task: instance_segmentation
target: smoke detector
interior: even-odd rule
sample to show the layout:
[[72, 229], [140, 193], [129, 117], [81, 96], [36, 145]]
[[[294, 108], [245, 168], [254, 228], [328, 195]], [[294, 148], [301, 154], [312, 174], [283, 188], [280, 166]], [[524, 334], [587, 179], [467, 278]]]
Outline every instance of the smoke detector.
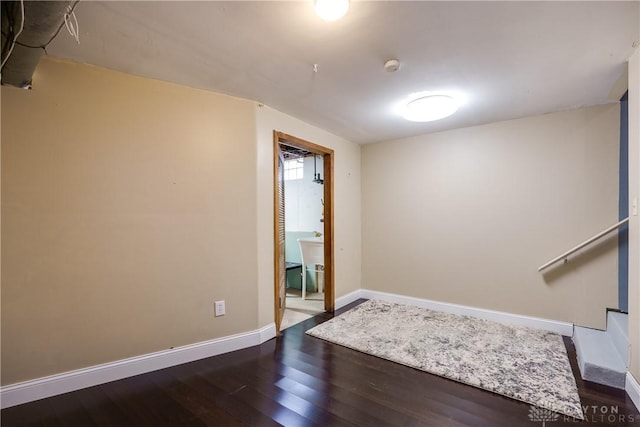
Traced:
[[399, 61], [396, 59], [390, 59], [385, 62], [384, 67], [385, 71], [390, 72], [394, 72], [398, 70], [400, 65]]

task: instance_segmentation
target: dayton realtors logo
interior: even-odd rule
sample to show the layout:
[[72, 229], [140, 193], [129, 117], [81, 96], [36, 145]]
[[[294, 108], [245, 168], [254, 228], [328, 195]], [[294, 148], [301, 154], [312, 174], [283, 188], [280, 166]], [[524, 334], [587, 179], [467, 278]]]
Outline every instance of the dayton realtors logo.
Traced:
[[[584, 416], [584, 420], [582, 422], [605, 423], [632, 423], [636, 422], [640, 419], [637, 415], [620, 413], [619, 407], [616, 405], [583, 405], [582, 408]], [[563, 422], [581, 422], [573, 417], [563, 416]]]
[[560, 415], [559, 413], [552, 411], [548, 409], [535, 406], [532, 405], [529, 410], [528, 418], [532, 421], [542, 422], [542, 426], [544, 427], [546, 422], [552, 422], [557, 421]]
[[634, 414], [621, 414], [617, 405], [583, 405], [582, 408], [584, 419], [582, 420], [566, 415], [562, 415], [552, 410], [531, 405], [528, 416], [530, 421], [537, 422], [542, 422], [543, 427], [549, 422], [561, 423], [580, 423], [589, 422], [602, 424], [603, 423], [632, 423], [637, 422], [640, 418]]

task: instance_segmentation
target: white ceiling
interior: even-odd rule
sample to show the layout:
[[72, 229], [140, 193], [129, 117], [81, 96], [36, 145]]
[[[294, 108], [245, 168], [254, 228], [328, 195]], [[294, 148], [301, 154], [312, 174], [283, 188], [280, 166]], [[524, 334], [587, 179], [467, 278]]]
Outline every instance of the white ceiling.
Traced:
[[[639, 39], [639, 1], [537, 2], [503, 2], [353, 1], [349, 12], [341, 21], [326, 23], [315, 15], [310, 1], [206, 1], [80, 2], [75, 9], [80, 28], [80, 45], [63, 30], [46, 51], [51, 55], [152, 78], [255, 100], [355, 142], [367, 143], [545, 113], [613, 101], [609, 94], [625, 70], [627, 61]], [[466, 102], [455, 115], [437, 122], [415, 123], [404, 121], [394, 108], [412, 92], [446, 90], [465, 94]], [[383, 63], [389, 58], [399, 58], [402, 67], [395, 73], [384, 72]]]

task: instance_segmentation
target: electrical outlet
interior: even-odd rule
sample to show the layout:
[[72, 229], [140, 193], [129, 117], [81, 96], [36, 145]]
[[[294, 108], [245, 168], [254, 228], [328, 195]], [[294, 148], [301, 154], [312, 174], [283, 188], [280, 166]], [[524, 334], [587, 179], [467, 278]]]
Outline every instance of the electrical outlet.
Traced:
[[215, 317], [217, 317], [225, 315], [226, 313], [225, 301], [223, 300], [219, 301], [215, 301]]

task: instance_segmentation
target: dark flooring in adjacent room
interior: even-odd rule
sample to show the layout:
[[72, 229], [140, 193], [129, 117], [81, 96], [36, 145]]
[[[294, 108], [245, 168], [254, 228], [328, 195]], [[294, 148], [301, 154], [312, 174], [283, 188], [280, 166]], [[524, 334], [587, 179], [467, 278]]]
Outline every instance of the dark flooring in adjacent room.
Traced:
[[[543, 426], [542, 422], [529, 420], [530, 405], [319, 340], [305, 335], [307, 329], [332, 317], [330, 313], [324, 313], [284, 330], [282, 336], [255, 347], [113, 382], [2, 410], [1, 415], [2, 427], [19, 426], [357, 426], [375, 427], [390, 426]], [[625, 392], [579, 380], [572, 341], [565, 339], [587, 419], [581, 423], [561, 416], [555, 421], [546, 421], [545, 426], [595, 425], [640, 426], [640, 416]], [[358, 304], [361, 300], [340, 310], [338, 314]]]

